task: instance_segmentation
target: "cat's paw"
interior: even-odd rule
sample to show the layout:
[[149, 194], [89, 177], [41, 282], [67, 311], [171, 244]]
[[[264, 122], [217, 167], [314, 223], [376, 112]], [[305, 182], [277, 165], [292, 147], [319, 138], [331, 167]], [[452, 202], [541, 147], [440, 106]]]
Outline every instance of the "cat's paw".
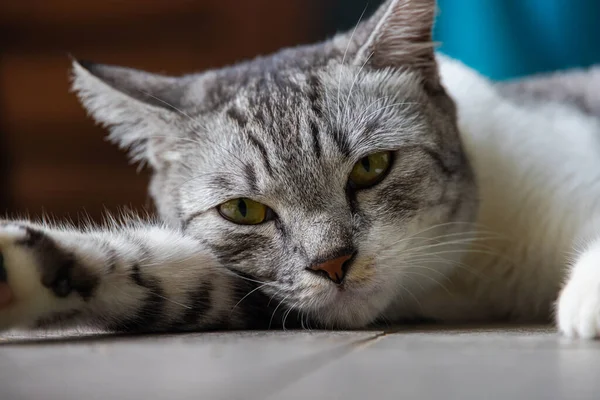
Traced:
[[574, 266], [570, 277], [560, 295], [557, 306], [557, 324], [561, 333], [568, 337], [578, 337], [584, 339], [600, 338], [600, 247], [596, 246], [583, 253]]
[[43, 234], [22, 224], [0, 221], [0, 331], [27, 324], [50, 308], [54, 307], [55, 297], [49, 289], [42, 284], [42, 274], [38, 264], [39, 257], [37, 244]]

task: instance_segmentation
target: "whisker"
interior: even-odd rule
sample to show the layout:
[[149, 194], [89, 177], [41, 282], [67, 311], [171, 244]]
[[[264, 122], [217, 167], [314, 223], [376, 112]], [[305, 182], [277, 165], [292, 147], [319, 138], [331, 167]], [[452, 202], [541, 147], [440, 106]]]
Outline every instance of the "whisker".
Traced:
[[[399, 254], [404, 255], [410, 255], [416, 253], [447, 246], [467, 244], [472, 248], [476, 246], [480, 246], [480, 249], [489, 250], [493, 252], [494, 248], [483, 244], [475, 243], [473, 239], [467, 238], [465, 239], [458, 239], [438, 242], [431, 244], [424, 244], [419, 246], [413, 247], [409, 247], [404, 250]], [[384, 253], [392, 251], [401, 243], [394, 243], [394, 244], [378, 249], [378, 253]], [[461, 250], [460, 248], [455, 250]]]
[[364, 120], [364, 117], [366, 114], [371, 108], [373, 106], [380, 102], [384, 102], [392, 96], [381, 96], [372, 101], [369, 105], [362, 110], [360, 114], [355, 117], [351, 122], [351, 126], [355, 126], [359, 125], [361, 120]]
[[269, 307], [271, 303], [275, 296], [281, 292], [282, 290], [283, 292], [283, 288], [278, 290], [271, 296], [270, 295], [269, 303], [268, 301], [267, 307]]
[[268, 329], [271, 329], [273, 319], [278, 309], [291, 295], [292, 294], [289, 294], [282, 299], [274, 310], [270, 319]]
[[346, 99], [345, 106], [344, 105], [346, 119], [349, 119], [348, 114], [348, 105], [355, 85], [359, 78], [361, 73], [373, 54], [373, 52], [371, 52], [367, 58], [365, 60], [356, 74], [351, 86], [350, 89], [349, 93]]
[[[422, 292], [425, 292], [425, 289], [419, 281], [415, 280], [415, 281], [419, 286], [421, 288]], [[404, 271], [405, 273], [405, 277], [409, 277], [410, 279], [410, 272], [408, 271]], [[438, 283], [437, 281], [434, 282]]]
[[[432, 281], [438, 285], [443, 286], [446, 290], [448, 289], [444, 286], [444, 282], [436, 279], [433, 277], [429, 275], [420, 273], [420, 272], [409, 270], [411, 271], [408, 270], [404, 272], [407, 274], [420, 276], [424, 278], [426, 278]], [[419, 269], [423, 269], [434, 272], [439, 273], [439, 274], [443, 280], [447, 281], [448, 283], [452, 283], [450, 276], [448, 276], [434, 269], [423, 266], [417, 266], [411, 265], [411, 267], [414, 267]]]
[[245, 299], [253, 293], [259, 290], [268, 285], [267, 283], [264, 284], [259, 286], [250, 291], [237, 302], [232, 309], [230, 313], [230, 317], [231, 316], [238, 305]]
[[482, 231], [480, 230], [486, 227], [477, 223], [465, 221], [451, 221], [443, 223], [435, 224], [433, 225], [418, 231], [412, 234], [404, 239], [408, 239], [411, 237], [425, 233], [435, 229], [445, 228], [450, 226], [457, 225], [469, 225], [475, 227], [481, 227], [475, 232]]
[[479, 240], [494, 239], [495, 237], [490, 235], [488, 236], [483, 236], [479, 231], [474, 231], [472, 232], [462, 232], [452, 233], [430, 237], [416, 236], [412, 235], [408, 237], [395, 241], [391, 245], [386, 247], [394, 246], [394, 247], [405, 242], [412, 241], [434, 242], [437, 241], [437, 243], [443, 243], [442, 239], [451, 238], [458, 236], [466, 236], [468, 237], [461, 239], [467, 241], [472, 241]]
[[457, 250], [452, 250], [440, 251], [432, 253], [429, 255], [450, 254], [455, 254], [459, 253], [466, 254], [481, 254], [488, 255], [502, 259], [505, 261], [510, 262], [513, 266], [516, 262], [514, 261], [504, 255], [494, 252], [487, 251], [475, 249], [463, 249], [465, 250], [455, 249]]
[[[341, 62], [342, 67], [345, 63], [346, 58], [349, 49], [352, 44], [352, 41], [357, 30], [364, 16], [367, 9], [368, 4], [363, 10], [353, 30], [349, 39]], [[341, 85], [342, 69], [341, 67], [338, 76], [338, 81], [337, 104], [336, 124], [339, 128], [340, 97]]]
[[[490, 281], [490, 277], [483, 274], [476, 269], [466, 264], [453, 260], [448, 260], [441, 257], [437, 255], [433, 255], [435, 259], [426, 258], [420, 259], [410, 259], [410, 263], [417, 262], [441, 262], [446, 263], [452, 265], [457, 268], [464, 270], [472, 274], [478, 278], [483, 280]], [[440, 271], [435, 271], [438, 272], [442, 274]]]
[[178, 305], [187, 309], [192, 309], [193, 307], [185, 305], [181, 303], [161, 295], [150, 290], [148, 291], [153, 295], [163, 299], [171, 303]]
[[400, 289], [403, 291], [405, 291], [413, 298], [415, 302], [419, 307], [422, 311], [422, 305], [421, 303], [415, 295], [407, 288], [403, 285], [400, 285]]
[[298, 301], [291, 306], [288, 309], [284, 314], [282, 322], [282, 328], [285, 332], [286, 331], [285, 324], [287, 319], [289, 315], [299, 303], [299, 301]]
[[[410, 271], [412, 272], [407, 272], [407, 276], [411, 275], [410, 274], [419, 276], [430, 280], [443, 289], [450, 297], [454, 297], [454, 294], [441, 282], [428, 275], [419, 273], [414, 271]], [[451, 282], [449, 278], [447, 276], [446, 279], [450, 282]]]
[[250, 282], [257, 283], [262, 285], [266, 285], [273, 286], [277, 287], [275, 281], [271, 281], [267, 282], [253, 279], [240, 275], [233, 270], [228, 268], [224, 268], [225, 272], [232, 275], [236, 277]]
[[384, 106], [383, 106], [374, 111], [365, 117], [363, 118], [366, 120], [370, 119], [372, 116], [385, 110], [394, 107], [402, 106], [407, 105], [411, 105], [420, 104], [416, 102], [396, 102], [398, 103], [394, 103]]

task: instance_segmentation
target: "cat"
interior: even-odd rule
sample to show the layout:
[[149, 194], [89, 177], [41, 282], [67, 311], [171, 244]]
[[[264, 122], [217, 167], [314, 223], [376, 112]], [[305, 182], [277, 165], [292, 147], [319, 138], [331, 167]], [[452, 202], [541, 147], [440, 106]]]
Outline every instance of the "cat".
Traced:
[[592, 339], [600, 335], [600, 238], [595, 223], [600, 195], [600, 115], [557, 98], [542, 99], [524, 84], [497, 85], [459, 62], [435, 51], [431, 33], [436, 10], [435, 0], [389, 0], [354, 29], [318, 44], [295, 47], [225, 68], [179, 77], [168, 77], [120, 67], [73, 61], [73, 89], [94, 120], [110, 128], [110, 139], [153, 171], [149, 190], [161, 219], [127, 217], [104, 226], [79, 229], [24, 220], [0, 221], [0, 329], [85, 327], [117, 332], [146, 332], [286, 328], [354, 329], [409, 320], [448, 322], [516, 321], [551, 322], [566, 336]]

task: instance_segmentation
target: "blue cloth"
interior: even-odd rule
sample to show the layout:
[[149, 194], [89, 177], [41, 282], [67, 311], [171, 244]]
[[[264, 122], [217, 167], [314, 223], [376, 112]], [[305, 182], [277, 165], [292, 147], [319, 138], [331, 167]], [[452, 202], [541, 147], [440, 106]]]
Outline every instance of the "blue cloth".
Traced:
[[500, 80], [540, 72], [585, 66], [600, 63], [600, 0], [438, 0], [440, 12], [434, 31], [434, 39], [442, 42], [441, 51], [461, 61], [491, 78]]

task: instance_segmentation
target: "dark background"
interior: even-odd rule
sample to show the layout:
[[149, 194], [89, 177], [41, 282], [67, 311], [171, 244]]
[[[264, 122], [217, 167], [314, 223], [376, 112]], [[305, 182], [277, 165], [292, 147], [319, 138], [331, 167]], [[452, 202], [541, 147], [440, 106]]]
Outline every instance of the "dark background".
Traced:
[[[3, 0], [0, 4], [0, 214], [11, 216], [27, 214], [34, 217], [44, 213], [61, 218], [69, 217], [76, 220], [86, 213], [98, 221], [105, 210], [113, 212], [124, 206], [136, 208], [150, 207], [146, 192], [148, 178], [147, 171], [137, 173], [136, 168], [128, 164], [125, 154], [104, 140], [106, 131], [94, 125], [68, 89], [69, 53], [78, 58], [177, 75], [226, 65], [250, 57], [275, 51], [280, 47], [316, 41], [353, 26], [365, 8], [366, 0], [40, 0]], [[369, 11], [381, 2], [369, 0]]]

